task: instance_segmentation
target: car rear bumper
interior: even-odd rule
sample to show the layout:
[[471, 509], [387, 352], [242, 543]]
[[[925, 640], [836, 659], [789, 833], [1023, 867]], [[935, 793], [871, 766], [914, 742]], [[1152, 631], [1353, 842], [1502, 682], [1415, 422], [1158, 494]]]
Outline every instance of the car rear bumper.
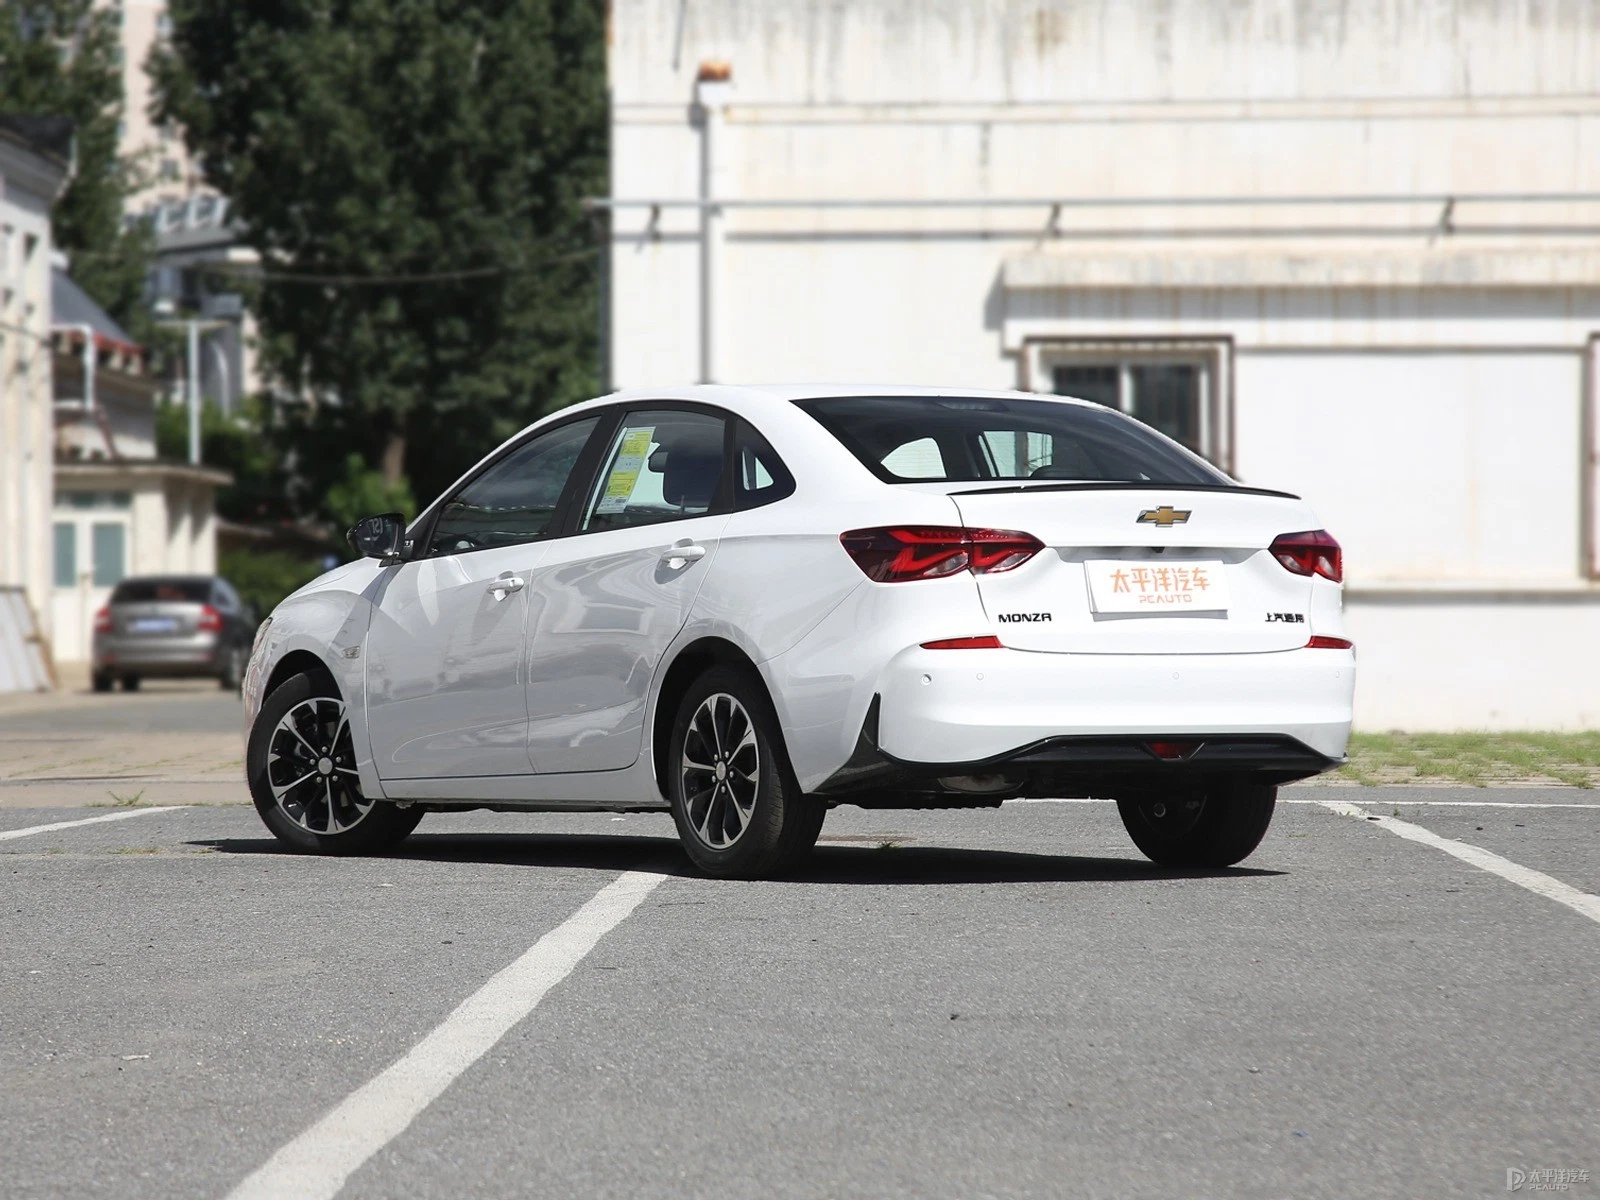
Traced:
[[[913, 650], [898, 654], [886, 667], [862, 740], [872, 745], [820, 789], [835, 792], [883, 775], [882, 766], [905, 779], [1001, 774], [1007, 777], [1051, 776], [1064, 785], [1070, 778], [1243, 774], [1279, 781], [1316, 774], [1342, 762], [1349, 734], [1355, 673], [1354, 652], [1324, 649], [1233, 655], [1075, 655], [1003, 650]], [[1160, 759], [1147, 743], [1176, 738], [1199, 743], [1176, 762]], [[860, 771], [871, 757], [880, 761], [880, 770]]]
[[103, 635], [95, 635], [90, 661], [95, 672], [148, 676], [205, 676], [220, 673], [226, 664], [227, 650], [215, 634], [208, 633], [168, 638]]

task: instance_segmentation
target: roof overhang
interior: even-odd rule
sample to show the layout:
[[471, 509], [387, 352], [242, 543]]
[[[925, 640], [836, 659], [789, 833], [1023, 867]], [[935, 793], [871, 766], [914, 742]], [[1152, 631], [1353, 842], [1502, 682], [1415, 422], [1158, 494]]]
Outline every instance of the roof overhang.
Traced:
[[105, 486], [105, 480], [112, 476], [146, 482], [173, 482], [214, 487], [227, 486], [233, 482], [233, 474], [216, 468], [153, 460], [125, 460], [88, 461], [58, 460], [54, 465], [54, 474], [57, 485], [79, 483]]

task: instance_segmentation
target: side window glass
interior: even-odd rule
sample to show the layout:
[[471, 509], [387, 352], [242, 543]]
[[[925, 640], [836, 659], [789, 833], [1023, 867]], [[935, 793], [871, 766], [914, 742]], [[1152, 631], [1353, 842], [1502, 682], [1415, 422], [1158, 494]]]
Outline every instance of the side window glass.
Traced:
[[905, 479], [945, 479], [947, 474], [939, 447], [932, 437], [923, 437], [900, 445], [890, 452], [881, 460], [884, 467], [894, 474]]
[[756, 507], [784, 498], [794, 491], [793, 478], [766, 440], [746, 422], [741, 421], [738, 428], [735, 456], [736, 469], [735, 488], [735, 506], [740, 509]]
[[428, 554], [435, 556], [520, 544], [535, 540], [548, 534], [566, 483], [586, 442], [599, 422], [596, 417], [561, 426], [527, 441], [471, 480], [442, 506], [429, 541]]
[[585, 532], [649, 524], [707, 514], [717, 499], [722, 479], [725, 420], [700, 413], [668, 410], [630, 412], [614, 436], [593, 494], [588, 501], [581, 527]]

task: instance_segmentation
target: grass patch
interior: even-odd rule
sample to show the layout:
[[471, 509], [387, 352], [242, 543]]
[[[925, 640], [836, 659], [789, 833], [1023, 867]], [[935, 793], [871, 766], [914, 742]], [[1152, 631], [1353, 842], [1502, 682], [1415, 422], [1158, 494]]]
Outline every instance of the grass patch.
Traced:
[[1570, 733], [1536, 732], [1391, 733], [1353, 733], [1346, 765], [1340, 769], [1340, 775], [1366, 785], [1428, 781], [1458, 783], [1481, 787], [1509, 781], [1542, 781], [1584, 788], [1600, 786], [1600, 731]]

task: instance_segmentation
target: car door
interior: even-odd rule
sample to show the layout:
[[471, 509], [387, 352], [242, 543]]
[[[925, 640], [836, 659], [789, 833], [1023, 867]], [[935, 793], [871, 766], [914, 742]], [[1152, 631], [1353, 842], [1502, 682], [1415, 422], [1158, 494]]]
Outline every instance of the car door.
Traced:
[[730, 490], [726, 470], [728, 417], [704, 406], [660, 405], [627, 410], [613, 429], [573, 521], [571, 535], [551, 543], [530, 584], [528, 674], [529, 754], [540, 774], [612, 770], [631, 766], [641, 749], [649, 683], [666, 650], [686, 622], [728, 518]]
[[528, 579], [546, 552], [545, 539], [559, 528], [575, 467], [600, 418], [587, 417], [548, 428], [497, 456], [445, 499], [419, 529], [410, 560], [390, 569], [377, 594], [366, 646], [366, 710], [375, 762], [380, 778], [402, 779], [528, 775], [524, 656]]

